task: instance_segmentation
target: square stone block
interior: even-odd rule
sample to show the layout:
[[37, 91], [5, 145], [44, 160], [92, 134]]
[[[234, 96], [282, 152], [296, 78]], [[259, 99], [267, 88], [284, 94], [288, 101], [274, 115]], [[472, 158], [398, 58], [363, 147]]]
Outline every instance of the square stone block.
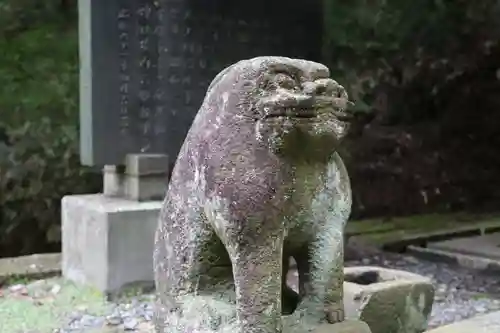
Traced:
[[428, 318], [431, 312], [434, 296], [434, 288], [430, 280], [426, 277], [404, 271], [375, 267], [347, 267], [343, 270], [345, 275], [344, 292], [344, 301], [347, 317], [361, 320], [367, 323], [373, 333], [423, 333], [427, 327]]
[[166, 175], [168, 171], [169, 167], [169, 160], [167, 155], [161, 154], [127, 154], [126, 159], [125, 166], [127, 174], [137, 176], [160, 175]]
[[125, 183], [124, 185], [125, 178], [124, 174], [119, 172], [117, 167], [113, 165], [106, 165], [103, 169], [103, 192], [106, 196], [111, 197], [120, 197], [125, 198]]
[[154, 176], [156, 175], [146, 176], [139, 176], [126, 174], [124, 178], [125, 178], [124, 185], [124, 197], [131, 200], [141, 201], [162, 200], [165, 196], [168, 186], [167, 175]]
[[153, 255], [154, 235], [156, 230], [161, 201], [139, 202], [118, 198], [110, 198], [98, 193], [89, 195], [75, 195], [67, 196], [62, 199], [62, 272], [64, 277], [75, 282], [90, 285], [103, 292], [114, 292], [129, 284], [140, 282], [153, 283], [154, 279], [152, 255]]
[[125, 173], [118, 173], [116, 166], [105, 166], [103, 170], [104, 194], [110, 197], [119, 197], [139, 201], [151, 201], [162, 200], [166, 193], [168, 186], [167, 171], [160, 173], [146, 175], [142, 175]]

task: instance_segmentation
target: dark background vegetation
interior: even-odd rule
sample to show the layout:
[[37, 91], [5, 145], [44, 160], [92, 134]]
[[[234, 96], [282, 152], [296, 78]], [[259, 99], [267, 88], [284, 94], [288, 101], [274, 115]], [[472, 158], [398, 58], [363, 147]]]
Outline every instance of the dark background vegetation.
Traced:
[[[458, 211], [495, 211], [500, 198], [500, 112], [500, 6], [498, 1], [434, 0], [405, 1], [401, 0], [325, 0], [325, 62], [332, 68], [333, 76], [346, 86], [356, 104], [357, 118], [344, 152], [350, 170], [355, 198], [353, 218], [384, 217], [422, 213]], [[78, 52], [76, 0], [0, 0], [0, 257], [37, 252], [58, 251], [60, 236], [60, 198], [66, 194], [93, 193], [100, 191], [100, 176], [80, 166], [78, 154]]]

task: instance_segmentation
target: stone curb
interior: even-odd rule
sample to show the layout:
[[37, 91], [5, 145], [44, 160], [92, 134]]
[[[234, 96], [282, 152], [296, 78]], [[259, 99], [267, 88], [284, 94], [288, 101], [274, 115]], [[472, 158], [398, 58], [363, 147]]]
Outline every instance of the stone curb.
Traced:
[[460, 254], [441, 250], [425, 248], [417, 246], [408, 246], [406, 252], [407, 253], [425, 260], [436, 262], [442, 262], [470, 269], [476, 270], [482, 273], [500, 275], [500, 261], [484, 258], [477, 256]]
[[408, 247], [416, 244], [423, 246], [429, 242], [433, 242], [442, 241], [454, 238], [460, 237], [479, 236], [487, 233], [498, 232], [500, 231], [500, 222], [496, 221], [497, 222], [491, 222], [479, 223], [476, 225], [472, 225], [454, 228], [453, 229], [441, 230], [425, 233], [417, 233], [392, 241], [387, 241], [382, 245], [382, 249], [391, 252], [403, 252]]
[[12, 258], [0, 258], [0, 285], [10, 278], [24, 277], [27, 278], [39, 278], [58, 275], [61, 275], [61, 253], [53, 253], [49, 254], [37, 254]]

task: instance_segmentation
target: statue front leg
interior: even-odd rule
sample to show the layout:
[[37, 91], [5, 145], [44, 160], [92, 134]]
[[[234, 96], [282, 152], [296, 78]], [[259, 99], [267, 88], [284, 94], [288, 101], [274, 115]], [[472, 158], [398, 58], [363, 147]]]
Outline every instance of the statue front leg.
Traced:
[[326, 320], [331, 323], [339, 322], [344, 320], [343, 291], [343, 283], [344, 279], [343, 270], [344, 263], [343, 258], [343, 241], [344, 223], [339, 222], [335, 223], [330, 222], [325, 224], [323, 228], [307, 246], [307, 250], [300, 254], [296, 259], [299, 272], [299, 278], [300, 292], [302, 300], [296, 312], [296, 316], [301, 317], [305, 317], [304, 320], [317, 323], [323, 322]]
[[282, 230], [275, 233], [267, 233], [256, 238], [254, 234], [246, 239], [244, 232], [228, 239], [226, 246], [231, 259], [235, 285], [237, 308], [237, 316], [239, 324], [239, 333], [282, 333], [281, 313], [282, 261], [283, 244], [284, 236]]

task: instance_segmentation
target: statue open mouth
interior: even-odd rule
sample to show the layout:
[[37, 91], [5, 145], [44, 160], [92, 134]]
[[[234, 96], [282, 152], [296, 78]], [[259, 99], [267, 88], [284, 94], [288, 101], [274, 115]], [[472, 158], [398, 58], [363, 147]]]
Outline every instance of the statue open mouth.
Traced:
[[307, 119], [317, 118], [318, 114], [314, 109], [310, 108], [282, 108], [266, 114], [264, 116], [265, 119], [274, 118], [282, 118], [286, 117], [293, 118], [309, 118]]
[[260, 123], [267, 123], [275, 129], [282, 125], [285, 132], [289, 131], [293, 126], [311, 133], [342, 133], [354, 116], [347, 110], [350, 103], [345, 89], [334, 80], [324, 77], [306, 80], [297, 78], [300, 76], [278, 72], [263, 78], [262, 88], [259, 92], [259, 98], [255, 104], [255, 108], [258, 114], [257, 119]]
[[266, 113], [263, 118], [266, 119], [272, 119], [279, 118], [283, 119], [288, 118], [294, 118], [311, 120], [316, 121], [328, 120], [330, 118], [334, 118], [340, 121], [349, 121], [352, 119], [352, 115], [342, 110], [336, 110], [332, 108], [324, 108], [324, 107], [320, 109], [316, 108], [295, 108], [290, 107], [286, 108], [278, 108], [270, 112]]

